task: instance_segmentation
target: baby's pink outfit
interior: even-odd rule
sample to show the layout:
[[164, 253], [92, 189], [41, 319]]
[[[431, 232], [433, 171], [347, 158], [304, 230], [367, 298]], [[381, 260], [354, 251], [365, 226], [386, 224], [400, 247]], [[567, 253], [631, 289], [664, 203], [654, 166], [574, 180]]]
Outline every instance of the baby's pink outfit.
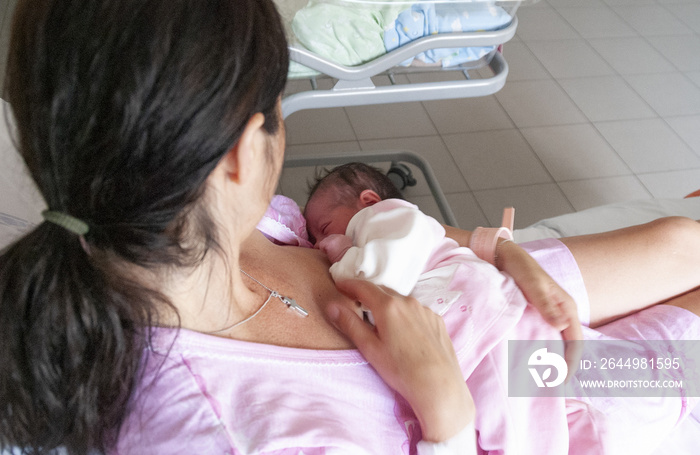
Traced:
[[279, 195], [275, 195], [272, 199], [263, 217], [258, 223], [257, 228], [260, 231], [270, 240], [277, 244], [299, 246], [311, 248], [313, 245], [309, 240], [304, 217], [295, 201], [287, 197]]
[[[385, 384], [358, 351], [327, 351], [296, 349], [226, 339], [185, 330], [157, 329], [152, 349], [145, 353], [144, 376], [134, 391], [132, 408], [120, 434], [117, 453], [206, 453], [298, 455], [343, 454], [416, 454], [421, 440], [420, 426], [408, 404]], [[508, 398], [508, 339], [561, 339], [527, 302], [512, 279], [443, 236], [432, 251], [418, 282], [425, 279], [427, 303], [441, 310], [464, 376], [477, 406], [476, 428], [479, 446], [476, 453], [507, 454], [558, 454], [643, 453], [626, 448], [652, 450], [687, 411], [687, 401], [666, 399], [661, 404], [665, 413], [650, 410], [648, 405], [659, 406], [659, 399], [623, 400], [600, 402], [550, 398]], [[672, 337], [663, 339], [700, 339], [700, 318], [678, 307], [658, 306], [624, 319], [630, 323], [612, 323], [607, 332], [586, 329], [586, 339], [604, 336], [626, 339], [644, 339], [646, 334]], [[533, 245], [536, 260], [577, 301], [586, 302], [585, 289], [573, 257], [561, 242], [551, 239]], [[436, 288], [430, 285], [430, 270], [439, 270]]]

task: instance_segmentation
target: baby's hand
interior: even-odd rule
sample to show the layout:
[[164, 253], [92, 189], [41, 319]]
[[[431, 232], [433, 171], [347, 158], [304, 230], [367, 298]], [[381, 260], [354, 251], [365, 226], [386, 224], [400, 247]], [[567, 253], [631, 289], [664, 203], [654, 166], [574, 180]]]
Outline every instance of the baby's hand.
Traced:
[[323, 251], [332, 263], [340, 261], [350, 247], [352, 247], [352, 241], [350, 237], [342, 234], [330, 234], [315, 246]]

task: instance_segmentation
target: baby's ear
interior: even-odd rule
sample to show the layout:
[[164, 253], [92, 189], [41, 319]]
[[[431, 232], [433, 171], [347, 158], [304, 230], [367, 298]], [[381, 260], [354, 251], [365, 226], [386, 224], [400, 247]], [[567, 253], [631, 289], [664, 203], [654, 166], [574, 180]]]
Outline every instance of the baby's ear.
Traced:
[[360, 202], [363, 207], [368, 207], [373, 205], [382, 200], [378, 194], [372, 190], [367, 189], [363, 191], [360, 195]]

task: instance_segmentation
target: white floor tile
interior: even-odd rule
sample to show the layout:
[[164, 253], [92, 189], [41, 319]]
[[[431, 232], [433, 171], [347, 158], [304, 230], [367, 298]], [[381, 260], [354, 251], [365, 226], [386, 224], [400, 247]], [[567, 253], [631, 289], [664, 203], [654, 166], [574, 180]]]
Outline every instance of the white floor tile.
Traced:
[[528, 46], [552, 76], [556, 78], [589, 77], [615, 74], [613, 70], [585, 40], [576, 40], [544, 41], [528, 41]]
[[696, 86], [700, 87], [700, 71], [696, 72], [690, 72], [684, 73]]
[[494, 96], [452, 100], [431, 101], [423, 103], [426, 110], [441, 135], [466, 132], [512, 128], [513, 124], [506, 112]]
[[437, 134], [436, 128], [420, 102], [407, 103], [346, 107], [351, 124], [359, 140], [397, 137], [398, 138], [410, 136], [428, 136]]
[[436, 219], [441, 223], [445, 224], [446, 222], [444, 218], [434, 197], [427, 195], [425, 196], [410, 196], [405, 198], [410, 202], [418, 206], [421, 211], [432, 217]]
[[560, 80], [560, 84], [576, 104], [591, 121], [597, 121], [635, 119], [656, 117], [656, 113], [648, 105], [628, 84], [622, 77], [618, 76], [606, 77], [583, 78]]
[[656, 0], [656, 3], [664, 5], [668, 5], [687, 4], [692, 4], [697, 3], [697, 0]]
[[524, 43], [520, 42], [509, 42], [504, 47], [503, 53], [509, 65], [508, 82], [526, 80], [548, 79], [552, 77], [545, 69], [539, 61]]
[[563, 90], [554, 81], [545, 80], [541, 81], [520, 81], [507, 84], [496, 96], [512, 119], [517, 127], [523, 127], [581, 123], [587, 122], [586, 118]]
[[356, 140], [354, 132], [345, 112], [343, 108], [331, 108], [329, 109], [317, 109], [300, 111], [293, 114], [285, 120], [287, 135], [287, 141], [289, 145], [349, 141]]
[[700, 189], [700, 169], [694, 169], [679, 171], [653, 173], [647, 174], [639, 174], [639, 178], [655, 198], [682, 198], [691, 193]]
[[574, 211], [573, 207], [566, 198], [556, 184], [542, 184], [537, 185], [489, 190], [485, 190], [474, 192], [474, 196], [487, 217], [491, 226], [500, 226], [503, 208], [510, 206], [516, 207], [515, 228], [523, 228], [540, 220]]
[[590, 7], [594, 5], [585, 5], [581, 1], [581, 6], [587, 7], [565, 8], [557, 8], [558, 12], [572, 25], [581, 36], [588, 38], [617, 37], [622, 37], [635, 36], [638, 34], [634, 30], [615, 14], [611, 14], [611, 10], [607, 6], [599, 7]]
[[313, 87], [309, 78], [301, 78], [299, 79], [288, 79], [284, 90], [283, 97], [302, 92], [312, 90]]
[[[426, 159], [434, 172], [444, 193], [456, 193], [469, 191], [467, 184], [457, 168], [456, 164], [439, 136], [413, 137], [407, 137], [400, 138], [361, 141], [360, 145], [364, 151], [388, 150], [407, 150], [417, 153]], [[426, 195], [432, 194], [424, 179], [416, 177], [418, 181], [417, 186], [406, 189], [405, 196]]]
[[700, 33], [700, 3], [693, 0], [679, 3], [674, 1], [668, 3], [672, 3], [667, 6], [667, 9], [671, 11], [671, 13], [682, 21], [697, 33]]
[[290, 158], [302, 156], [326, 156], [330, 154], [348, 154], [361, 150], [359, 142], [355, 141], [349, 141], [345, 142], [322, 143], [290, 145], [286, 147], [286, 158]]
[[681, 36], [664, 36], [648, 37], [649, 42], [671, 62], [679, 71], [700, 71], [700, 41], [700, 37], [694, 35], [692, 36], [683, 35]]
[[616, 38], [594, 39], [589, 40], [590, 43], [599, 54], [620, 74], [638, 74], [676, 71], [676, 68], [664, 57], [663, 53], [655, 49], [646, 39], [639, 37], [633, 37], [629, 38]]
[[700, 115], [695, 116], [665, 118], [667, 122], [680, 137], [694, 150], [696, 154], [700, 156]]
[[638, 5], [654, 5], [658, 2], [655, 0], [602, 0], [610, 6]]
[[578, 34], [553, 8], [532, 8], [520, 9], [517, 14], [519, 19], [517, 34], [519, 38], [525, 41], [534, 40], [548, 40], [571, 39], [579, 38]]
[[547, 2], [552, 6], [558, 9], [569, 7], [596, 7], [605, 6], [605, 3], [601, 0], [548, 0]]
[[483, 132], [444, 136], [445, 142], [467, 183], [470, 189], [475, 190], [514, 186], [519, 186], [542, 183], [551, 183], [552, 179], [526, 141], [516, 129]]
[[638, 32], [645, 36], [668, 35], [691, 34], [693, 31], [663, 7], [655, 5], [641, 5], [635, 4], [635, 6], [618, 6], [613, 9]]
[[643, 173], [694, 168], [700, 168], [700, 160], [670, 127], [663, 120], [657, 119], [639, 120], [617, 122], [595, 123], [598, 129], [621, 157], [635, 173]]
[[445, 195], [460, 228], [468, 230], [472, 230], [480, 226], [485, 227], [490, 225], [477, 201], [472, 193], [454, 193]]
[[619, 177], [605, 178], [575, 181], [565, 182], [560, 182], [559, 185], [569, 201], [573, 204], [574, 208], [578, 211], [601, 205], [620, 202], [651, 198], [650, 194], [634, 175]]
[[[525, 9], [542, 8], [550, 8], [550, 7], [549, 3], [545, 0], [546, 1], [539, 1], [535, 0], [532, 2], [523, 2], [520, 7], [521, 8], [517, 11], [521, 11]], [[595, 1], [597, 0], [592, 0]]]
[[655, 111], [664, 117], [671, 116], [700, 114], [700, 88], [680, 72], [660, 74], [630, 75], [625, 77], [630, 84]]
[[573, 180], [626, 175], [631, 174], [631, 169], [627, 166], [593, 126], [586, 124], [584, 125], [557, 126], [523, 129], [523, 133], [537, 155], [557, 182], [568, 180]]

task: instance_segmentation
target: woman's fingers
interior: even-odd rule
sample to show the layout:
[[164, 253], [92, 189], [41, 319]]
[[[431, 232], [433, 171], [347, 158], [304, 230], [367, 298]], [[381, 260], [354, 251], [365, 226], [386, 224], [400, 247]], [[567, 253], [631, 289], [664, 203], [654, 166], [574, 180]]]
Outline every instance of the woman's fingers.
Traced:
[[455, 352], [441, 318], [411, 298], [403, 296], [391, 290], [360, 280], [338, 282], [337, 287], [346, 295], [371, 311], [376, 323], [375, 328], [368, 325], [350, 309], [337, 304], [329, 304], [328, 317], [336, 327], [350, 338], [386, 383], [400, 394], [410, 403], [420, 422], [425, 440], [440, 441], [451, 437], [473, 420], [474, 405], [459, 368]]
[[578, 315], [576, 304], [569, 294], [568, 294], [554, 282], [549, 283], [548, 291], [537, 298], [533, 298], [530, 302], [539, 310], [544, 319], [554, 327], [561, 332], [562, 337], [565, 343], [565, 358], [568, 368], [567, 380], [576, 372], [582, 352], [582, 346], [580, 342], [583, 338], [582, 328]]
[[377, 340], [377, 337], [373, 329], [360, 318], [355, 312], [343, 305], [336, 303], [330, 303], [327, 308], [327, 315], [332, 324], [341, 332], [346, 335], [361, 352], [367, 357], [372, 357], [373, 347]]
[[358, 302], [362, 303], [365, 307], [371, 311], [377, 307], [387, 303], [390, 299], [398, 294], [387, 288], [378, 286], [368, 281], [362, 280], [345, 280], [336, 283], [336, 287], [344, 294]]

